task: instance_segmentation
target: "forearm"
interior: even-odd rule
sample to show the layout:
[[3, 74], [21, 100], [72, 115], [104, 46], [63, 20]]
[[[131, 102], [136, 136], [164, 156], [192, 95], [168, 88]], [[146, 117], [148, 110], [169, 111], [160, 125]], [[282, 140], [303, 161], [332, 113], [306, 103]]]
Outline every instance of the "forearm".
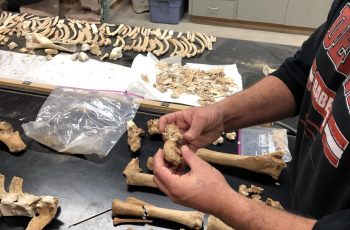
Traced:
[[295, 103], [294, 98], [288, 87], [280, 80], [276, 77], [272, 76], [268, 76], [249, 88], [231, 96], [219, 102], [216, 106], [224, 112], [224, 122], [225, 130], [228, 131], [234, 129], [241, 128], [253, 125], [279, 120], [293, 115], [295, 111]]
[[235, 229], [242, 229], [253, 230], [257, 229], [262, 230], [277, 230], [279, 229], [292, 230], [296, 229], [311, 230], [316, 222], [316, 220], [310, 219], [295, 215], [289, 213], [275, 208], [270, 207], [260, 202], [245, 197], [233, 191], [231, 193], [227, 194], [224, 201], [221, 206], [214, 215], [215, 215], [222, 220]]

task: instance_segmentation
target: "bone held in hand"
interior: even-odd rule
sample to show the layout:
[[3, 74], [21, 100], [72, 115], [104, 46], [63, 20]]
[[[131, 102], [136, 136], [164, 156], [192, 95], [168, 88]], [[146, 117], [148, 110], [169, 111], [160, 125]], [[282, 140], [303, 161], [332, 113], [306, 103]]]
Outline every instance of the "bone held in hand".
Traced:
[[245, 169], [252, 171], [269, 175], [275, 179], [279, 179], [278, 178], [281, 172], [287, 165], [282, 158], [284, 154], [282, 151], [278, 151], [259, 156], [244, 156], [233, 154], [229, 154], [210, 150], [206, 149], [199, 149], [196, 154], [202, 159], [208, 162], [217, 164], [221, 165], [237, 167]]
[[165, 131], [162, 135], [165, 142], [163, 148], [165, 161], [171, 164], [171, 165], [178, 166], [183, 163], [183, 160], [181, 151], [178, 146], [182, 143], [183, 137], [178, 127], [174, 124], [170, 124], [166, 126]]

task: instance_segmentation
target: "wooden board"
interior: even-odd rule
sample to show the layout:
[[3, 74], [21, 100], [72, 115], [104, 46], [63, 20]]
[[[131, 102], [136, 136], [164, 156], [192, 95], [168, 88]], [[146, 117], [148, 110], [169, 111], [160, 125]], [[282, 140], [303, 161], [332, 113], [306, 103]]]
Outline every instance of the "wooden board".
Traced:
[[[56, 86], [54, 85], [37, 83], [28, 81], [15, 80], [6, 78], [0, 78], [0, 88], [5, 89], [16, 91], [31, 93], [41, 94], [48, 95], [53, 91]], [[143, 99], [140, 105], [140, 110], [156, 113], [168, 113], [178, 111], [183, 109], [190, 108], [191, 106], [180, 104], [171, 103], [151, 100]]]

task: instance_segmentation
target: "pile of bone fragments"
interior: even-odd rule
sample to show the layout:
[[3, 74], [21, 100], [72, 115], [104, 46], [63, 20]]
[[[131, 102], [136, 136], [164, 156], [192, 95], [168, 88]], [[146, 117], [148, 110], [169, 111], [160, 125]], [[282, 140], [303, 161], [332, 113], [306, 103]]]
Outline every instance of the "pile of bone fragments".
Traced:
[[173, 98], [177, 98], [181, 96], [181, 94], [186, 93], [191, 95], [195, 95], [199, 96], [198, 103], [204, 105], [210, 104], [221, 98], [226, 97], [232, 94], [232, 87], [236, 86], [233, 79], [225, 75], [224, 68], [214, 68], [207, 71], [202, 70], [189, 67], [188, 65], [183, 66], [179, 64], [171, 64], [161, 61], [156, 64], [158, 71], [156, 77], [156, 81], [153, 86], [161, 92], [163, 93], [172, 90], [171, 97]]
[[[118, 25], [96, 22], [91, 22], [73, 19], [61, 19], [58, 17], [41, 17], [29, 14], [24, 14], [12, 13], [4, 11], [0, 16], [0, 45], [7, 46], [11, 49], [18, 48], [20, 52], [29, 53], [34, 54], [34, 50], [39, 49], [44, 49], [49, 58], [56, 54], [60, 51], [73, 53], [90, 51], [91, 54], [99, 57], [101, 61], [107, 58], [111, 60], [115, 60], [122, 57], [122, 53], [128, 51], [132, 51], [140, 53], [147, 52], [151, 52], [157, 56], [166, 55], [171, 56], [178, 55], [184, 58], [189, 58], [197, 56], [207, 50], [213, 50], [213, 42], [216, 42], [216, 38], [199, 32], [190, 32], [184, 33], [180, 32], [175, 35], [174, 31], [170, 30], [153, 29], [122, 24]], [[26, 39], [26, 47], [21, 47], [12, 40], [14, 37]], [[77, 45], [79, 45], [79, 51]]]

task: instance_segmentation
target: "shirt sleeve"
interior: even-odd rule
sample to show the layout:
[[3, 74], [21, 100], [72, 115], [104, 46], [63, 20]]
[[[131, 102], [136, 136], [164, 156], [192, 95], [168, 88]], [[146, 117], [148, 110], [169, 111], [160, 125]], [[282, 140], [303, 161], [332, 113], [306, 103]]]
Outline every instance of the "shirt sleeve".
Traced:
[[346, 230], [350, 229], [350, 210], [344, 210], [339, 212], [328, 215], [324, 217], [317, 221], [313, 228], [313, 230], [326, 230], [333, 229], [342, 230]]
[[324, 36], [324, 31], [325, 25], [323, 24], [303, 43], [301, 48], [295, 53], [293, 57], [287, 58], [281, 66], [275, 71], [270, 75], [276, 76], [285, 83], [292, 93], [294, 97], [296, 104], [297, 112], [296, 110], [296, 115], [299, 114], [300, 108], [306, 85], [311, 68], [313, 62], [318, 51]]

